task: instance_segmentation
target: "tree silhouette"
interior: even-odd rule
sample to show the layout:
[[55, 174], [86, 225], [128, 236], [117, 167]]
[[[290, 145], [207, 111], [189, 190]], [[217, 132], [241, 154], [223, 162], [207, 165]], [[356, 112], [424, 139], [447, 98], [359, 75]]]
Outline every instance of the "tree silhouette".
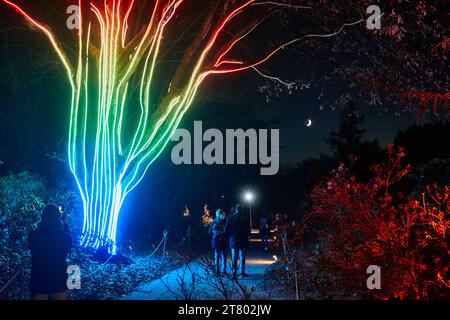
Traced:
[[379, 145], [377, 140], [371, 141], [366, 141], [364, 136], [367, 131], [361, 128], [364, 121], [364, 116], [358, 112], [354, 100], [349, 100], [347, 107], [342, 110], [340, 123], [337, 132], [333, 131], [326, 140], [334, 154], [336, 160], [352, 167], [352, 171], [358, 178], [366, 180], [370, 177], [370, 172], [369, 167], [381, 161], [383, 153]]

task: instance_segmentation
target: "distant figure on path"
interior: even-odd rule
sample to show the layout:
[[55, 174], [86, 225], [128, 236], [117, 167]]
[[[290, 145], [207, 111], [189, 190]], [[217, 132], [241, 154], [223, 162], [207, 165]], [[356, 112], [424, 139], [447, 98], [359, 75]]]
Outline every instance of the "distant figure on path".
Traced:
[[28, 239], [32, 260], [30, 288], [34, 300], [67, 300], [67, 267], [66, 258], [72, 245], [72, 241], [67, 223], [67, 215], [57, 207], [53, 205], [48, 205], [43, 209], [41, 220], [36, 230], [30, 232]]
[[262, 243], [261, 242], [261, 247], [262, 251], [266, 252], [270, 249], [269, 248], [270, 229], [267, 217], [262, 217], [260, 220], [260, 232]]
[[214, 220], [210, 223], [209, 233], [211, 237], [211, 246], [214, 251], [214, 262], [217, 274], [221, 273], [226, 274], [226, 270], [227, 256], [226, 252], [227, 246], [225, 232], [224, 234], [226, 221], [225, 212], [221, 209], [216, 210], [216, 216]]
[[237, 204], [235, 207], [235, 211], [234, 214], [228, 217], [226, 222], [225, 229], [225, 233], [229, 238], [229, 244], [231, 249], [232, 269], [233, 277], [236, 277], [237, 271], [237, 262], [239, 257], [239, 271], [240, 275], [244, 277], [248, 276], [245, 271], [246, 251], [249, 245], [249, 241], [250, 229], [249, 219], [242, 215], [241, 210], [241, 205]]

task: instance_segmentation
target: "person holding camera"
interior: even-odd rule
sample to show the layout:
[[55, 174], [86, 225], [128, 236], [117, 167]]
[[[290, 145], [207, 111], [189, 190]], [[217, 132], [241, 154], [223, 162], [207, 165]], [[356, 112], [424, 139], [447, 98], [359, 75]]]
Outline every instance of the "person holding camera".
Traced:
[[36, 230], [31, 231], [28, 238], [32, 261], [30, 285], [33, 300], [66, 300], [68, 295], [67, 286], [67, 264], [66, 259], [72, 245], [72, 240], [69, 231], [67, 220], [67, 216], [64, 211], [64, 206], [47, 205], [43, 210], [41, 220]]

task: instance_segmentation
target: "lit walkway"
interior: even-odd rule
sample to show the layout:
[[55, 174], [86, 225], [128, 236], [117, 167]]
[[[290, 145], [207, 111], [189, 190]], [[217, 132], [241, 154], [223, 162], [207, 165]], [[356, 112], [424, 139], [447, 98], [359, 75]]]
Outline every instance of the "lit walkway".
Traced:
[[254, 290], [250, 297], [253, 299], [260, 299], [269, 298], [267, 291], [264, 287], [264, 275], [274, 262], [273, 254], [261, 252], [260, 248], [253, 248], [248, 251], [246, 272], [250, 275], [246, 278], [238, 277], [238, 281], [240, 285], [226, 277], [219, 278], [213, 275], [204, 264], [200, 258], [193, 261], [186, 266], [172, 271], [160, 279], [147, 283], [143, 284], [136, 288], [134, 292], [122, 298], [126, 300], [166, 300], [189, 299], [203, 300], [214, 299], [224, 299], [224, 293], [227, 294], [229, 299], [244, 299], [244, 295]]

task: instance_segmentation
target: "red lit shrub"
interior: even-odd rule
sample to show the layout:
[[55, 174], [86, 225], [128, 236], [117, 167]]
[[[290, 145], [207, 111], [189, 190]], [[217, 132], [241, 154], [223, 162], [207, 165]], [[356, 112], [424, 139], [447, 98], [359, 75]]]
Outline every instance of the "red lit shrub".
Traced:
[[[400, 162], [404, 156], [403, 150], [390, 145], [388, 149], [388, 162], [372, 167], [373, 176], [367, 183], [358, 182], [349, 169], [342, 165], [332, 173], [327, 181], [316, 186], [311, 195], [314, 204], [311, 211], [305, 218], [305, 231], [315, 232], [317, 236], [317, 249], [301, 258], [303, 261], [314, 256], [314, 272], [316, 276], [316, 284], [321, 284], [317, 290], [327, 290], [329, 295], [366, 297], [384, 299], [392, 298], [409, 299], [450, 299], [450, 246], [449, 235], [450, 225], [449, 186], [429, 186], [419, 195], [406, 195], [401, 192], [398, 183], [410, 170], [410, 166], [405, 166]], [[368, 265], [377, 265], [381, 267], [381, 290], [368, 290], [365, 282], [369, 276], [366, 272]], [[301, 273], [306, 271], [299, 267]]]

